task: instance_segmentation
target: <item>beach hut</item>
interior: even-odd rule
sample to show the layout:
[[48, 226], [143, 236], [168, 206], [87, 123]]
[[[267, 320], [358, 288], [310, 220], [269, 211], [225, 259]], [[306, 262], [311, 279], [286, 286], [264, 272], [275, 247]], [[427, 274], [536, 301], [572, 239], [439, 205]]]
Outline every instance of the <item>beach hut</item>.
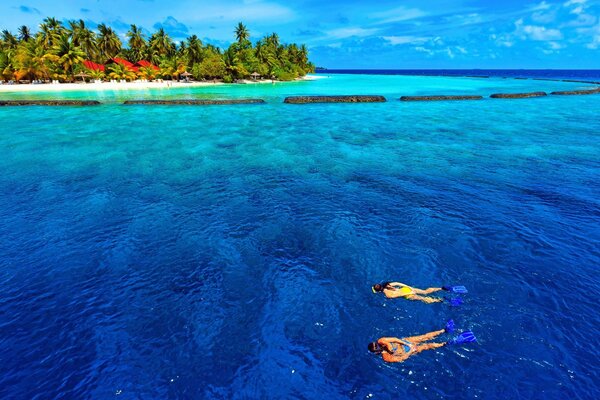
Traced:
[[251, 75], [252, 79], [256, 81], [257, 79], [261, 77], [261, 75], [259, 73], [255, 72], [254, 71]]
[[192, 74], [186, 71], [180, 74], [180, 75], [182, 78], [183, 76], [186, 81], [189, 81], [189, 77], [193, 76], [192, 75]]
[[76, 78], [82, 78], [82, 82], [85, 83], [85, 78], [89, 78], [87, 77], [91, 76], [83, 72], [81, 72], [75, 75]]

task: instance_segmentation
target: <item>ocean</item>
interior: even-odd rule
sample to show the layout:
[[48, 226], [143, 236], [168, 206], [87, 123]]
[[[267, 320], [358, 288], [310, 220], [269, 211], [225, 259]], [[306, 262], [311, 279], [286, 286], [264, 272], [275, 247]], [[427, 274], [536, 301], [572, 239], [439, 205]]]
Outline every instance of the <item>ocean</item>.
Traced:
[[393, 70], [387, 69], [372, 69], [368, 70], [352, 69], [319, 69], [316, 73], [323, 74], [341, 74], [391, 75], [414, 76], [443, 76], [450, 77], [507, 78], [548, 79], [590, 80], [595, 81], [600, 80], [600, 70], [543, 70], [509, 69], [492, 70], [482, 69], [418, 69], [420, 70], [408, 69]]
[[[243, 85], [139, 91], [60, 93], [59, 98], [99, 100], [105, 104], [93, 107], [0, 107], [0, 399], [189, 399], [387, 399], [404, 398], [427, 399], [596, 399], [600, 394], [598, 315], [600, 248], [600, 95], [458, 102], [408, 103], [397, 101], [404, 94], [469, 94], [593, 88], [586, 83], [488, 78], [327, 73], [324, 79], [273, 85]], [[460, 330], [473, 329], [479, 343], [423, 352], [400, 364], [386, 364], [367, 350], [367, 344], [380, 337], [411, 336], [443, 328], [451, 317]], [[469, 290], [461, 307], [386, 299], [371, 292], [371, 284], [392, 279], [419, 287], [464, 284]], [[123, 106], [122, 100], [148, 98], [237, 98], [264, 97], [265, 105], [205, 106]], [[283, 97], [303, 94], [382, 94], [388, 103], [287, 105]], [[44, 92], [0, 95], [2, 99], [58, 97]]]

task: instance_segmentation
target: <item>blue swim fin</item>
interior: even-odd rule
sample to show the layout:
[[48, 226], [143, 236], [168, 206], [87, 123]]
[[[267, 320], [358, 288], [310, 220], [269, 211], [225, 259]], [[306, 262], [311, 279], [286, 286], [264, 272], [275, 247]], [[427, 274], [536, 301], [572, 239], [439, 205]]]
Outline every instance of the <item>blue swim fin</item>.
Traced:
[[477, 342], [477, 340], [473, 332], [469, 330], [467, 330], [462, 333], [456, 337], [447, 342], [448, 345], [459, 345], [469, 343], [473, 343]]
[[446, 291], [450, 291], [454, 293], [463, 294], [469, 293], [465, 286], [443, 286], [442, 289]]
[[443, 299], [452, 307], [458, 307], [462, 305], [463, 303], [463, 302], [462, 298], [458, 297], [454, 298], [449, 298]]
[[455, 329], [455, 324], [453, 320], [451, 319], [447, 321], [445, 329], [445, 332], [450, 333], [454, 331]]

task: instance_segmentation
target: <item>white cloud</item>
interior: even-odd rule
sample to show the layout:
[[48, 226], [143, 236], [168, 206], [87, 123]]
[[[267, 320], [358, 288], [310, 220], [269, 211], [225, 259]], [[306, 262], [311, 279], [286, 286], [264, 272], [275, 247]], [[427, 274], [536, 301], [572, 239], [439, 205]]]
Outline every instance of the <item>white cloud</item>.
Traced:
[[557, 42], [549, 42], [548, 44], [550, 48], [550, 49], [555, 50], [559, 50], [565, 47], [561, 44]]
[[407, 36], [383, 36], [382, 38], [387, 41], [392, 45], [395, 45], [414, 44], [412, 45], [421, 44], [426, 42], [431, 39], [427, 37]]
[[587, 0], [570, 0], [566, 2], [565, 1], [564, 6], [571, 9], [570, 13], [573, 14], [578, 15], [584, 13], [585, 10], [587, 6]]
[[401, 6], [397, 8], [381, 12], [372, 13], [370, 16], [373, 19], [377, 20], [376, 24], [384, 24], [389, 23], [406, 21], [423, 17], [429, 14], [419, 9]]
[[561, 25], [561, 27], [574, 27], [591, 26], [595, 24], [597, 20], [596, 16], [584, 13], [577, 15], [577, 18]]
[[585, 36], [588, 40], [592, 40], [586, 44], [587, 48], [594, 50], [600, 48], [600, 22], [594, 26], [589, 28], [581, 28], [577, 29], [577, 32]]
[[471, 13], [467, 14], [459, 14], [450, 16], [446, 18], [446, 21], [456, 26], [463, 26], [474, 25], [479, 24], [485, 21], [484, 17], [478, 13]]
[[434, 52], [433, 51], [422, 46], [416, 46], [418, 47], [414, 47], [414, 49], [415, 51], [425, 53], [429, 55], [433, 55]]
[[375, 28], [370, 28], [351, 27], [347, 28], [342, 28], [331, 30], [326, 32], [327, 36], [332, 39], [340, 39], [352, 37], [363, 37], [370, 36], [379, 31], [379, 29]]
[[563, 34], [560, 30], [551, 28], [547, 28], [543, 26], [529, 25], [525, 25], [523, 19], [520, 19], [515, 22], [516, 28], [515, 33], [523, 39], [528, 39], [536, 41], [552, 41], [559, 40], [563, 38]]
[[292, 20], [295, 16], [294, 12], [288, 7], [272, 2], [258, 0], [254, 1], [244, 1], [240, 4], [233, 5], [227, 2], [216, 2], [199, 7], [195, 6], [189, 7], [189, 11], [185, 15], [186, 21], [262, 21], [275, 21], [282, 22]]
[[550, 11], [546, 12], [538, 11], [540, 12], [535, 12], [531, 17], [533, 21], [540, 23], [549, 23], [554, 21], [556, 17], [556, 12], [554, 11]]
[[562, 33], [556, 29], [550, 29], [540, 26], [527, 25], [523, 26], [523, 30], [531, 39], [539, 41], [555, 40], [560, 39], [563, 37]]
[[541, 3], [537, 5], [532, 8], [532, 11], [547, 10], [551, 8], [550, 3], [549, 5], [546, 1], [542, 1]]

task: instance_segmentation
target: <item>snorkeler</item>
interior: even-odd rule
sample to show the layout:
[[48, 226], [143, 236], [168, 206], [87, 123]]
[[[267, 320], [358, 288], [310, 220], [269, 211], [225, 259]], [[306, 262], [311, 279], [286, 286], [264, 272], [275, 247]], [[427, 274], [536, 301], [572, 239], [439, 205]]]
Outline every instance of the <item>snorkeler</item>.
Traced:
[[446, 325], [445, 329], [440, 330], [417, 336], [402, 338], [388, 337], [380, 338], [378, 341], [370, 343], [368, 346], [369, 351], [378, 355], [381, 355], [384, 361], [390, 363], [399, 362], [403, 362], [412, 356], [426, 350], [431, 350], [443, 347], [449, 345], [458, 345], [477, 341], [472, 331], [465, 331], [456, 337], [446, 342], [429, 343], [425, 343], [444, 333], [450, 333], [454, 331], [455, 326], [453, 320], [449, 320]]
[[421, 301], [427, 303], [437, 303], [447, 301], [452, 305], [455, 306], [462, 304], [461, 298], [447, 299], [436, 297], [422, 296], [441, 291], [447, 291], [455, 293], [468, 293], [467, 289], [463, 286], [446, 286], [434, 288], [420, 289], [409, 286], [399, 282], [385, 282], [380, 284], [376, 284], [372, 286], [373, 293], [383, 293], [388, 298], [404, 298], [410, 300]]

